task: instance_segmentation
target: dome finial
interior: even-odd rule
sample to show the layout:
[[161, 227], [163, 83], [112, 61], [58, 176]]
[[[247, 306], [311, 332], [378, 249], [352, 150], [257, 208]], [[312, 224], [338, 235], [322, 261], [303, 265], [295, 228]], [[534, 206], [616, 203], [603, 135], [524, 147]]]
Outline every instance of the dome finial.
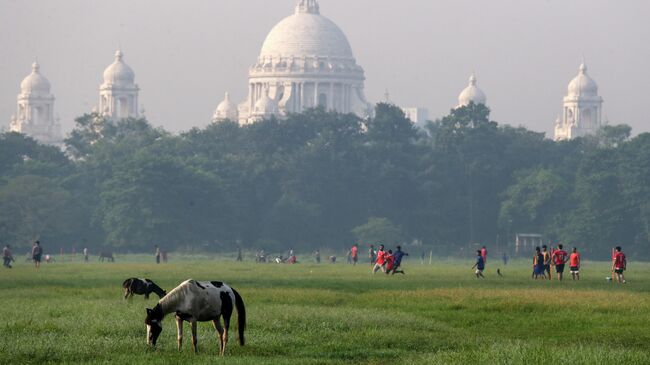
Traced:
[[473, 70], [472, 73], [469, 79], [469, 85], [472, 86], [476, 86], [477, 82], [476, 74]]
[[40, 66], [37, 59], [36, 58], [32, 65], [32, 69], [33, 73], [39, 73], [40, 67]]
[[319, 5], [317, 1], [318, 0], [299, 0], [299, 2], [297, 6], [296, 7], [296, 13], [297, 13], [320, 14], [319, 9]]
[[587, 70], [587, 68], [584, 55], [583, 54], [581, 64], [579, 68], [580, 74], [586, 74]]
[[225, 92], [225, 98], [224, 100], [228, 102], [230, 102], [230, 96], [229, 92]]
[[118, 46], [117, 51], [116, 49], [115, 57], [116, 61], [121, 61], [123, 57], [123, 52], [121, 51], [121, 47]]

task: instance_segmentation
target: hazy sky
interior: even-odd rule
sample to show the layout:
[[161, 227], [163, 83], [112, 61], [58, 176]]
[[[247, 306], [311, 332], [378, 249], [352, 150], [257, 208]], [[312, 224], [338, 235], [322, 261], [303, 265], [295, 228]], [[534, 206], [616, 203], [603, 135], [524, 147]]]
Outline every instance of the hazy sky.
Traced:
[[[605, 101], [603, 113], [612, 124], [629, 123], [636, 133], [650, 131], [650, 1], [639, 0], [320, 0], [321, 13], [336, 22], [348, 36], [358, 62], [366, 71], [366, 94], [370, 102], [382, 101], [387, 88], [394, 103], [404, 106], [422, 106], [430, 109], [430, 117], [434, 119], [447, 113], [475, 69], [480, 87], [487, 93], [494, 120], [546, 132], [551, 132], [569, 81], [576, 75], [583, 55]], [[214, 110], [227, 90], [238, 101], [246, 97], [248, 68], [256, 59], [266, 35], [277, 22], [292, 13], [296, 0], [0, 0], [0, 127], [7, 127], [11, 115], [15, 113], [15, 102], [21, 80], [30, 73], [32, 60], [37, 56], [43, 73], [51, 82], [56, 99], [55, 109], [66, 132], [72, 128], [74, 118], [96, 106], [103, 71], [112, 61], [116, 47], [120, 44], [125, 54], [125, 60], [134, 70], [147, 117], [154, 125], [177, 131], [208, 124]]]

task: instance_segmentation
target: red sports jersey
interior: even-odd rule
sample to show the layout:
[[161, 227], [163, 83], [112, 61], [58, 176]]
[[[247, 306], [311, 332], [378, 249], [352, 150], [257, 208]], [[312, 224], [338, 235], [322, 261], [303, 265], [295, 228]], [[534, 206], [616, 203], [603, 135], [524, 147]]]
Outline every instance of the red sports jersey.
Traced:
[[572, 253], [570, 256], [570, 266], [575, 267], [581, 266], [580, 265], [580, 254], [576, 252], [577, 253]]
[[626, 258], [625, 254], [621, 252], [617, 252], [615, 255], [614, 262], [615, 263], [614, 265], [616, 269], [625, 269], [626, 267]]
[[568, 254], [567, 253], [566, 251], [557, 249], [554, 253], [555, 265], [562, 265], [566, 263]]
[[385, 259], [386, 253], [385, 251], [378, 251], [377, 253], [377, 257], [376, 262], [377, 264], [382, 265], [385, 263]]
[[390, 254], [386, 254], [385, 256], [386, 264], [387, 262], [386, 268], [387, 270], [391, 270], [393, 268], [394, 262], [394, 256]]
[[353, 257], [357, 257], [358, 253], [358, 248], [357, 246], [353, 246], [351, 249], [351, 256]]

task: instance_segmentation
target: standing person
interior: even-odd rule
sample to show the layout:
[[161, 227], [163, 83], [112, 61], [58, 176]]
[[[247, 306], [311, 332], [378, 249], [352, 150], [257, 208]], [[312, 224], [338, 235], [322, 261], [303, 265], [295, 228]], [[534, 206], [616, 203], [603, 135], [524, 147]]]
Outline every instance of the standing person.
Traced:
[[578, 280], [580, 279], [579, 272], [581, 262], [580, 258], [580, 254], [577, 252], [577, 248], [575, 247], [574, 247], [571, 254], [569, 259], [570, 265], [570, 271], [572, 275], [573, 280]]
[[484, 265], [487, 261], [487, 251], [486, 246], [482, 246], [481, 253], [482, 258], [483, 256]]
[[477, 268], [476, 269], [475, 274], [477, 278], [485, 278], [483, 274], [483, 270], [485, 269], [485, 263], [484, 258], [482, 252], [482, 250], [477, 250], [477, 253], [476, 262], [472, 268], [473, 269]]
[[542, 246], [542, 251], [544, 267], [544, 271], [548, 276], [548, 280], [552, 280], [551, 267], [552, 258], [550, 253], [547, 249], [547, 248], [546, 244]]
[[507, 265], [508, 261], [508, 257], [506, 253], [504, 252], [502, 256], [502, 258], [504, 266]]
[[545, 280], [544, 258], [543, 254], [541, 252], [539, 247], [536, 247], [534, 256], [533, 265], [533, 274], [532, 276], [536, 279], [538, 279], [541, 275]]
[[348, 250], [346, 256], [346, 260], [347, 264], [352, 264], [352, 254], [351, 250]]
[[240, 245], [237, 246], [238, 251], [236, 260], [237, 262], [241, 262], [243, 261], [243, 257], [242, 250]]
[[317, 264], [320, 264], [321, 262], [321, 255], [319, 249], [317, 249], [314, 253], [315, 260]]
[[161, 251], [158, 245], [155, 245], [155, 259], [157, 264], [160, 264], [161, 256]]
[[368, 252], [368, 256], [370, 261], [370, 265], [372, 266], [375, 265], [376, 260], [376, 256], [377, 252], [375, 250], [374, 245], [371, 244]]
[[567, 252], [563, 250], [563, 245], [559, 243], [558, 249], [553, 252], [552, 257], [554, 263], [556, 268], [557, 277], [559, 281], [562, 281], [564, 269], [568, 256]]
[[84, 258], [84, 262], [89, 262], [89, 252], [87, 247], [84, 247], [83, 252]]
[[399, 273], [404, 274], [406, 273], [402, 270], [397, 270], [400, 268], [401, 264], [401, 260], [402, 260], [404, 256], [408, 256], [409, 254], [404, 252], [401, 250], [401, 246], [398, 245], [396, 248], [396, 252], [393, 255], [394, 261], [393, 265], [392, 274]]
[[618, 245], [616, 248], [615, 254], [613, 259], [612, 268], [616, 276], [617, 283], [627, 283], [624, 276], [624, 272], [626, 269], [627, 263], [626, 259], [626, 255], [622, 252], [622, 248]]
[[39, 269], [41, 264], [42, 255], [43, 251], [39, 241], [37, 239], [34, 244], [32, 248], [32, 258], [34, 262], [36, 270], [37, 269]]
[[3, 266], [7, 268], [12, 268], [11, 263], [13, 261], [15, 261], [13, 257], [10, 249], [10, 245], [6, 245], [3, 249]]
[[380, 269], [384, 272], [386, 272], [386, 253], [384, 250], [384, 245], [380, 243], [378, 250], [376, 254], [376, 261], [373, 267], [373, 273], [375, 273]]
[[353, 266], [357, 264], [358, 260], [358, 244], [355, 243], [350, 250], [351, 254], [352, 262]]

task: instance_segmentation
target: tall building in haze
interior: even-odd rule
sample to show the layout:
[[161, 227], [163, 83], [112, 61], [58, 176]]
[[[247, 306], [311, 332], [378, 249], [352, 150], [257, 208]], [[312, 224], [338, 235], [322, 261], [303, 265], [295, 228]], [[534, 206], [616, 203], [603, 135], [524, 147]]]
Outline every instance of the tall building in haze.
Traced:
[[568, 93], [563, 102], [563, 110], [562, 117], [557, 119], [555, 125], [555, 141], [568, 140], [585, 136], [594, 132], [602, 126], [602, 107], [603, 99], [598, 94], [598, 87], [596, 83], [587, 73], [587, 67], [584, 62], [580, 66], [579, 73], [570, 83], [568, 87]]

